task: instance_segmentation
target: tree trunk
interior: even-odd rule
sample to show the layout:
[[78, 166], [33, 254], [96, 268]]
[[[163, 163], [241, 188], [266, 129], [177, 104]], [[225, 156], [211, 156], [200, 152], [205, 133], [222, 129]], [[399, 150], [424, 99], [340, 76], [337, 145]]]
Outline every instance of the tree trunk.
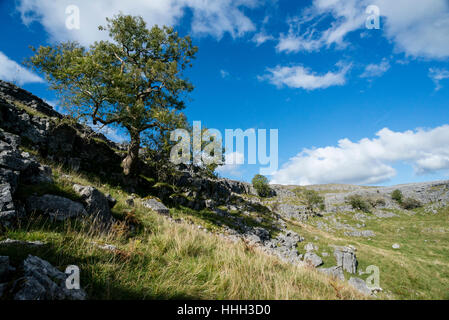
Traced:
[[138, 172], [137, 172], [139, 160], [140, 140], [140, 132], [130, 132], [131, 139], [128, 151], [126, 158], [122, 161], [123, 172], [125, 176], [136, 176]]

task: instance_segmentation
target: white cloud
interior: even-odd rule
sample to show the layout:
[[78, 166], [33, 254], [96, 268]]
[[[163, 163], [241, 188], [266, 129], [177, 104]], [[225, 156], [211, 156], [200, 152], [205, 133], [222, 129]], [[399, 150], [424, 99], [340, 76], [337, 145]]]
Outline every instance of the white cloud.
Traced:
[[105, 25], [105, 17], [110, 17], [121, 12], [128, 14], [143, 16], [149, 25], [176, 25], [189, 9], [192, 13], [191, 29], [193, 33], [199, 35], [211, 35], [220, 39], [225, 33], [229, 33], [234, 38], [255, 30], [254, 24], [243, 12], [243, 8], [253, 8], [259, 5], [259, 0], [144, 0], [125, 1], [121, 0], [80, 0], [75, 2], [80, 10], [80, 30], [70, 30], [65, 27], [67, 16], [65, 12], [66, 6], [74, 4], [73, 0], [18, 0], [17, 9], [20, 13], [24, 23], [29, 24], [35, 21], [41, 23], [53, 41], [75, 40], [85, 45], [91, 44], [96, 40], [106, 39], [107, 34], [98, 30], [98, 25]]
[[269, 35], [262, 31], [254, 35], [254, 36], [252, 39], [252, 41], [256, 43], [257, 46], [259, 46], [268, 41], [274, 40], [275, 39], [273, 36]]
[[435, 91], [441, 90], [442, 86], [440, 82], [441, 81], [445, 79], [449, 79], [449, 70], [444, 69], [430, 68], [429, 71], [429, 76], [435, 84]]
[[23, 67], [16, 62], [8, 58], [4, 53], [0, 51], [0, 79], [11, 82], [13, 82], [19, 85], [23, 85], [27, 83], [42, 83], [45, 81], [41, 77]]
[[[354, 31], [364, 29], [367, 16], [365, 10], [370, 5], [375, 5], [379, 7], [381, 16], [381, 28], [384, 35], [395, 44], [396, 50], [414, 57], [439, 58], [438, 59], [449, 57], [449, 2], [445, 0], [354, 0], [314, 0], [311, 6], [305, 9], [300, 17], [289, 21], [290, 30], [287, 35], [281, 34], [277, 50], [286, 52], [313, 51], [335, 44], [337, 48], [343, 48], [347, 45], [346, 40], [347, 35]], [[376, 32], [376, 30], [366, 30], [365, 32]], [[328, 18], [332, 19], [332, 23], [328, 24]]]
[[268, 74], [259, 77], [259, 80], [266, 80], [278, 87], [286, 86], [292, 88], [301, 88], [307, 90], [312, 90], [331, 87], [329, 86], [340, 86], [346, 84], [346, 75], [351, 66], [339, 63], [340, 69], [336, 72], [329, 72], [321, 75], [301, 65], [288, 67], [277, 66], [271, 69], [267, 68]]
[[230, 75], [228, 71], [224, 70], [220, 70], [220, 74], [223, 79], [229, 77]]
[[373, 139], [366, 138], [354, 143], [347, 139], [338, 140], [338, 147], [331, 146], [313, 149], [305, 149], [286, 163], [273, 177], [271, 183], [282, 184], [296, 184], [301, 185], [335, 183], [366, 184], [373, 184], [387, 181], [396, 175], [396, 170], [391, 166], [395, 163], [407, 163], [413, 166], [416, 174], [425, 174], [449, 169], [449, 124], [429, 130], [418, 129], [414, 131], [394, 132], [387, 128], [380, 130]]
[[231, 152], [233, 153], [229, 153], [225, 154], [225, 164], [217, 168], [216, 171], [221, 174], [224, 174], [232, 176], [237, 176], [241, 175], [241, 171], [240, 170], [241, 166], [243, 165], [245, 160], [244, 158], [244, 154], [243, 154], [239, 152]]
[[[288, 53], [292, 52], [307, 51], [315, 51], [324, 46], [328, 48], [333, 44], [341, 48], [346, 47], [345, 36], [349, 33], [359, 29], [365, 20], [365, 16], [361, 14], [362, 10], [362, 6], [359, 1], [353, 0], [314, 0], [312, 6], [304, 10], [302, 16], [289, 20], [290, 29], [287, 35], [281, 34], [279, 42], [276, 48], [280, 52], [284, 51]], [[330, 27], [321, 32], [318, 29], [323, 20], [329, 16], [331, 16], [334, 20]]]
[[360, 77], [365, 78], [370, 78], [379, 77], [381, 76], [391, 68], [390, 64], [387, 59], [384, 58], [379, 64], [370, 64], [366, 66], [364, 71], [360, 76]]

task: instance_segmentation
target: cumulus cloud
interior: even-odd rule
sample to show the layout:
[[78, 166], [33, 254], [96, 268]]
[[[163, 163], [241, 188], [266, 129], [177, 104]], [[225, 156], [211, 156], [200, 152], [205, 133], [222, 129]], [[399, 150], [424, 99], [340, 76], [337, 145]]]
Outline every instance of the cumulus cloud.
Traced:
[[390, 64], [387, 59], [384, 58], [379, 64], [370, 64], [366, 66], [364, 71], [360, 76], [360, 77], [365, 78], [369, 78], [380, 77], [390, 69]]
[[366, 138], [354, 143], [347, 139], [338, 140], [338, 146], [331, 146], [312, 149], [304, 149], [299, 154], [292, 158], [279, 170], [275, 173], [271, 182], [277, 184], [292, 184], [301, 185], [335, 183], [364, 184], [374, 184], [387, 181], [396, 175], [396, 170], [391, 166], [396, 163], [406, 163], [412, 166], [416, 174], [427, 174], [449, 169], [449, 124], [428, 130], [420, 129], [413, 131], [395, 132], [387, 128], [380, 130], [373, 139]]
[[430, 68], [429, 71], [429, 76], [435, 84], [435, 91], [441, 90], [442, 86], [440, 82], [445, 79], [449, 79], [449, 70], [443, 69], [434, 68]]
[[[254, 24], [243, 12], [243, 8], [255, 8], [260, 4], [258, 0], [153, 0], [135, 0], [131, 1], [113, 0], [80, 0], [75, 2], [71, 0], [17, 0], [17, 9], [20, 13], [23, 22], [28, 25], [34, 22], [40, 23], [49, 34], [53, 41], [75, 40], [85, 45], [91, 44], [96, 40], [106, 39], [107, 34], [98, 30], [98, 25], [105, 25], [105, 17], [110, 17], [121, 12], [128, 14], [143, 16], [149, 25], [176, 25], [189, 9], [192, 15], [191, 28], [193, 33], [199, 35], [211, 35], [220, 39], [225, 33], [229, 33], [234, 38], [255, 30]], [[70, 30], [66, 28], [66, 7], [73, 4], [78, 5], [80, 12], [80, 30], [74, 29]]]
[[[300, 17], [289, 20], [290, 30], [288, 34], [281, 34], [277, 48], [278, 51], [293, 52], [318, 50], [323, 47], [334, 45], [338, 48], [344, 48], [347, 44], [347, 36], [352, 32], [365, 28], [365, 23], [368, 16], [365, 11], [369, 5], [376, 5], [380, 9], [382, 33], [394, 43], [397, 51], [402, 52], [410, 56], [442, 59], [449, 56], [449, 2], [445, 0], [361, 0], [314, 0], [311, 6], [305, 9]], [[328, 23], [330, 18], [332, 23]]]
[[300, 65], [296, 66], [277, 66], [274, 68], [267, 68], [267, 74], [259, 77], [259, 80], [265, 80], [279, 87], [286, 86], [292, 88], [299, 88], [307, 90], [314, 90], [322, 88], [327, 88], [331, 86], [340, 86], [346, 84], [346, 75], [351, 66], [348, 64], [339, 63], [340, 69], [335, 72], [329, 72], [320, 75], [310, 69]]
[[275, 39], [273, 36], [269, 35], [262, 31], [258, 33], [253, 36], [252, 41], [256, 43], [256, 46], [259, 46], [268, 41], [271, 41]]
[[19, 85], [23, 85], [27, 83], [41, 83], [45, 81], [39, 76], [23, 67], [16, 62], [7, 57], [4, 53], [0, 51], [0, 79], [8, 81], [13, 82]]

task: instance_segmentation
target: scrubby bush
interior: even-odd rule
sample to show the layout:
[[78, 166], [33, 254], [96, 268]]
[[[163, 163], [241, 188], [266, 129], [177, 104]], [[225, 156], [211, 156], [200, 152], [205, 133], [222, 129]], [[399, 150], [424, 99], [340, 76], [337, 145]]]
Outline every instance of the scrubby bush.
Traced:
[[391, 193], [391, 198], [399, 203], [402, 203], [403, 197], [403, 195], [401, 191], [397, 189], [395, 190]]
[[267, 197], [270, 195], [271, 191], [270, 186], [269, 188], [268, 180], [265, 176], [258, 174], [256, 174], [252, 180], [252, 183], [257, 192], [259, 196], [263, 197]]
[[421, 202], [415, 199], [411, 198], [407, 198], [401, 201], [401, 206], [403, 209], [410, 210], [421, 207], [422, 206]]
[[385, 200], [381, 198], [368, 198], [367, 200], [370, 205], [375, 208], [383, 206], [387, 205], [386, 204]]
[[365, 200], [362, 196], [358, 195], [353, 195], [346, 198], [346, 202], [351, 205], [353, 209], [362, 211], [367, 213], [371, 212], [371, 206], [368, 201]]
[[303, 194], [304, 194], [306, 205], [309, 211], [315, 212], [316, 209], [323, 210], [325, 209], [324, 197], [322, 196], [317, 192], [313, 190], [304, 190]]

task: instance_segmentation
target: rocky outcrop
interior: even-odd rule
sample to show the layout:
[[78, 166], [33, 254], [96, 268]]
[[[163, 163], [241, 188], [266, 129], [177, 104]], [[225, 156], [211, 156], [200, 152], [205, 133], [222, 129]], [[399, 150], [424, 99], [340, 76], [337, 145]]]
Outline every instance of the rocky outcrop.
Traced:
[[83, 202], [85, 206], [85, 209], [90, 216], [100, 220], [101, 222], [110, 224], [113, 221], [110, 210], [113, 206], [114, 202], [112, 199], [109, 199], [102, 193], [97, 189], [91, 186], [84, 186], [76, 184], [73, 187], [74, 191], [80, 195]]
[[96, 133], [89, 127], [74, 122], [55, 111], [51, 106], [32, 94], [12, 84], [0, 80], [0, 127], [6, 131], [21, 137], [27, 146], [39, 152], [41, 156], [58, 162], [74, 169], [94, 172], [109, 177], [121, 174], [120, 164], [122, 157], [113, 150], [123, 150], [123, 146], [113, 143], [101, 134]]
[[153, 211], [162, 215], [169, 215], [170, 213], [169, 209], [159, 201], [158, 201], [155, 199], [151, 198], [144, 201], [142, 203], [143, 206]]
[[373, 292], [373, 290], [369, 288], [364, 280], [356, 277], [351, 277], [348, 282], [348, 284], [352, 285], [355, 289], [362, 293], [366, 295], [371, 295]]
[[46, 261], [36, 256], [29, 255], [23, 262], [21, 276], [13, 282], [10, 290], [7, 294], [11, 295], [14, 300], [84, 300], [88, 297], [83, 289], [68, 289], [66, 285], [67, 275], [56, 268]]
[[306, 252], [304, 256], [304, 262], [315, 267], [321, 266], [323, 264], [323, 260], [317, 254], [313, 252]]
[[39, 213], [50, 216], [53, 219], [57, 221], [64, 221], [68, 219], [73, 218], [84, 216], [87, 216], [87, 213], [85, 209], [82, 204], [60, 196], [52, 195], [47, 194], [42, 196], [32, 196], [27, 199], [26, 205], [28, 213]]
[[334, 256], [336, 260], [337, 264], [337, 267], [341, 267], [347, 272], [352, 274], [356, 274], [357, 270], [358, 262], [356, 258], [356, 253], [355, 255], [356, 250], [354, 247], [348, 246], [347, 247], [337, 246], [334, 250]]

